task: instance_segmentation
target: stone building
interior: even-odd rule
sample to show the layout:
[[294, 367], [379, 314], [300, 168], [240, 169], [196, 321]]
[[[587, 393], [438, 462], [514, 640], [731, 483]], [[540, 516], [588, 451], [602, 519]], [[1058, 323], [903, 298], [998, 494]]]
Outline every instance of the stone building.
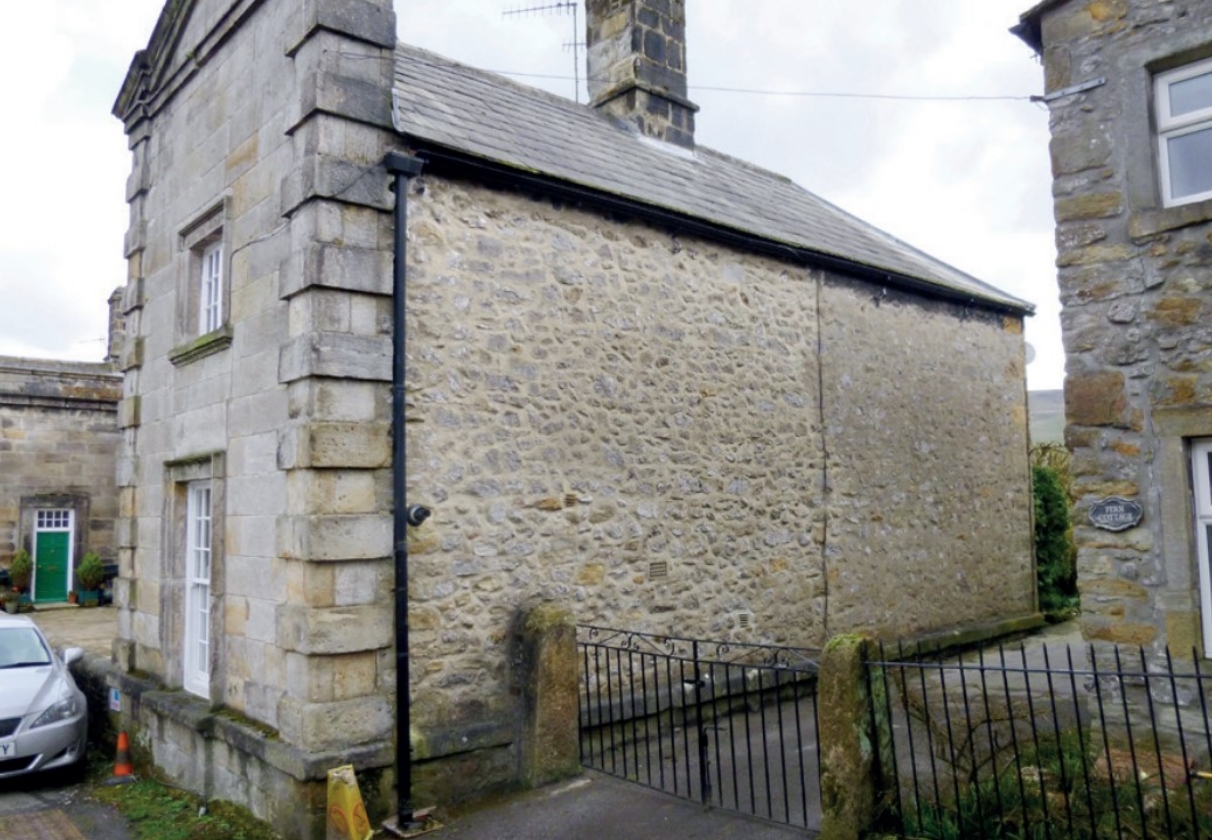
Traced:
[[1047, 0], [1025, 13], [1015, 32], [1042, 55], [1051, 119], [1058, 273], [1066, 354], [1066, 441], [1073, 454], [1076, 532], [1084, 634], [1091, 639], [1170, 648], [1177, 656], [1212, 651], [1212, 595], [1208, 536], [1212, 513], [1209, 473], [1212, 444], [1212, 231], [1212, 6], [1201, 0]]
[[[114, 476], [119, 440], [116, 418], [122, 379], [110, 362], [68, 362], [0, 356], [0, 569], [8, 569], [18, 550], [28, 551], [35, 564], [30, 594], [35, 603], [65, 602], [74, 586], [74, 570], [86, 553], [95, 552], [108, 561], [115, 558], [114, 528], [118, 513]], [[111, 339], [120, 334], [111, 326]]]
[[[686, 99], [682, 3], [590, 2], [588, 37], [594, 106], [585, 107], [398, 43], [390, 0], [189, 0], [167, 4], [147, 49], [137, 54], [116, 105], [132, 150], [122, 410], [118, 668], [153, 680], [120, 679], [128, 721], [165, 773], [212, 796], [244, 803], [300, 838], [321, 832], [315, 793], [327, 767], [389, 768], [398, 736], [411, 740], [418, 790], [444, 803], [516, 780], [519, 731], [513, 624], [523, 605], [546, 599], [566, 604], [582, 622], [654, 631], [819, 646], [834, 632], [864, 628], [891, 637], [1035, 619], [1022, 324], [1031, 307], [872, 228], [777, 175], [694, 144], [694, 105]], [[407, 472], [408, 501], [434, 510], [409, 536], [410, 732], [397, 733], [393, 609], [393, 469]], [[393, 298], [405, 308], [407, 459], [392, 456]]]

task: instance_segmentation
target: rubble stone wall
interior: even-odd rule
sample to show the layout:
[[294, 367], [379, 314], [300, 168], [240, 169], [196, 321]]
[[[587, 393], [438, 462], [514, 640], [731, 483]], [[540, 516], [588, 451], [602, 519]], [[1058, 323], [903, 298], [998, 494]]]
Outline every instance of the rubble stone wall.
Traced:
[[[1166, 208], [1161, 201], [1153, 117], [1153, 74], [1212, 55], [1212, 6], [1200, 0], [1081, 2], [1074, 0], [1045, 11], [1042, 22], [1046, 91], [1093, 81], [1092, 88], [1051, 102], [1053, 188], [1063, 335], [1067, 355], [1066, 440], [1073, 453], [1074, 505], [1084, 632], [1089, 639], [1156, 646], [1168, 644], [1177, 652], [1188, 652], [1201, 641], [1187, 446], [1192, 438], [1212, 436], [1212, 335], [1207, 326], [1212, 309], [1212, 201]], [[1114, 495], [1139, 501], [1145, 512], [1138, 527], [1116, 532], [1092, 527], [1088, 512], [1097, 501]]]
[[935, 303], [624, 220], [426, 174], [415, 182], [409, 205], [409, 498], [436, 511], [412, 539], [412, 629], [419, 720], [511, 704], [507, 633], [517, 602], [532, 597], [569, 602], [581, 623], [698, 637], [819, 647], [834, 632], [865, 629], [891, 638], [1032, 613], [1035, 609], [1021, 320]]

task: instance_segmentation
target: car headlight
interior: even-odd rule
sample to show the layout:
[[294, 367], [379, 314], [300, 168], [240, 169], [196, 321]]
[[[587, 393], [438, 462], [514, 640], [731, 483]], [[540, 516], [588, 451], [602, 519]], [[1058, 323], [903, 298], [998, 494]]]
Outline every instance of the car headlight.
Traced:
[[70, 697], [54, 704], [47, 708], [35, 719], [29, 728], [34, 729], [55, 723], [75, 717], [79, 711], [76, 699]]

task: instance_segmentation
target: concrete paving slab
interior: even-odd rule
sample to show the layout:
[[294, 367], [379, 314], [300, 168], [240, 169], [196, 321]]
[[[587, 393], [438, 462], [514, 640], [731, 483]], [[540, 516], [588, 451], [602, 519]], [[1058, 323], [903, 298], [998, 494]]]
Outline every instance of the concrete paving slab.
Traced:
[[109, 658], [112, 654], [112, 646], [117, 634], [117, 610], [111, 606], [87, 608], [65, 605], [61, 608], [40, 608], [28, 614], [42, 630], [55, 648], [81, 647], [90, 652]]
[[20, 819], [7, 820], [3, 829], [6, 840], [86, 840], [62, 810], [47, 810], [22, 815]]

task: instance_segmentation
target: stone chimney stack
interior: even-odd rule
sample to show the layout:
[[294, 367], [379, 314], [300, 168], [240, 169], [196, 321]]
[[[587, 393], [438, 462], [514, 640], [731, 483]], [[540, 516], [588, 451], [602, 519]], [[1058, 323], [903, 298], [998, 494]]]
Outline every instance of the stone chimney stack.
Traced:
[[587, 0], [588, 88], [592, 106], [636, 125], [643, 134], [687, 148], [694, 147], [694, 115], [699, 108], [687, 99], [685, 39], [685, 0]]

